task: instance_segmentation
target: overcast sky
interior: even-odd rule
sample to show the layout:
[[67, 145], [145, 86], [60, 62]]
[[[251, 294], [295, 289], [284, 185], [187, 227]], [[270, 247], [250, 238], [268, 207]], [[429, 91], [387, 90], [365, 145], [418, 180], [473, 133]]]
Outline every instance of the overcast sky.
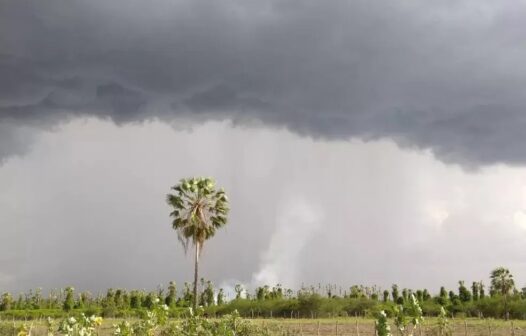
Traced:
[[202, 275], [223, 286], [283, 283], [294, 288], [303, 284], [334, 283], [347, 287], [354, 284], [438, 289], [439, 285], [456, 286], [456, 280], [486, 280], [492, 267], [509, 266], [520, 287], [526, 283], [526, 110], [526, 47], [524, 40], [526, 1], [462, 0], [449, 1], [303, 0], [231, 0], [216, 2], [200, 0], [38, 1], [0, 0], [0, 289], [17, 291], [37, 287], [51, 288], [70, 285], [95, 291], [111, 287], [151, 288], [174, 279], [181, 283], [191, 279], [193, 262], [183, 251], [170, 227], [165, 195], [180, 178], [195, 175], [214, 176], [230, 195], [232, 212], [228, 226], [204, 247]]

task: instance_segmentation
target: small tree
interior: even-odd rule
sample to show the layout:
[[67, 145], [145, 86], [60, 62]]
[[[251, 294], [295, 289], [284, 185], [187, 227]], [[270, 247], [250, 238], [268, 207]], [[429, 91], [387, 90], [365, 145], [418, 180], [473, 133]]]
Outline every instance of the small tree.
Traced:
[[68, 311], [72, 310], [73, 309], [75, 304], [74, 299], [74, 288], [72, 287], [67, 287], [65, 290], [65, 298], [63, 304], [63, 310]]
[[472, 291], [472, 296], [474, 301], [477, 301], [479, 298], [480, 290], [479, 283], [477, 282], [472, 282], [472, 287], [471, 285]]
[[509, 293], [513, 291], [515, 287], [513, 276], [508, 269], [502, 267], [498, 267], [492, 271], [490, 275], [491, 281], [491, 285], [490, 292], [494, 295], [502, 295], [504, 298], [505, 314], [505, 318], [507, 321], [509, 315], [508, 308], [508, 297]]
[[183, 301], [190, 306], [193, 302], [193, 294], [190, 288], [190, 284], [187, 282], [185, 282], [184, 285], [183, 297]]
[[220, 306], [224, 304], [225, 302], [224, 292], [222, 288], [220, 288], [218, 293], [217, 296], [217, 305]]
[[386, 313], [382, 310], [379, 314], [376, 321], [375, 322], [376, 334], [379, 336], [391, 336], [391, 332]]
[[447, 317], [446, 311], [443, 306], [441, 306], [440, 313], [438, 317], [438, 326], [437, 324], [438, 330], [438, 336], [451, 336], [452, 334], [452, 330], [449, 324]]
[[419, 301], [422, 302], [424, 301], [423, 296], [424, 298], [423, 291], [421, 290], [417, 290], [416, 292], [416, 296]]
[[423, 292], [423, 301], [427, 301], [431, 299], [431, 296], [428, 290], [426, 289], [424, 289]]
[[388, 290], [384, 290], [383, 293], [383, 302], [387, 302], [389, 299], [389, 292]]
[[416, 328], [423, 320], [423, 313], [418, 301], [413, 293], [408, 297], [408, 306], [404, 308], [404, 306], [400, 305], [396, 306], [394, 310], [395, 316], [395, 320], [394, 322], [401, 336], [412, 336]]
[[130, 307], [134, 309], [138, 309], [138, 308], [142, 307], [143, 295], [143, 293], [139, 291], [135, 290], [132, 290], [130, 294]]
[[398, 301], [399, 295], [398, 285], [394, 284], [392, 286], [392, 298], [393, 302], [397, 303], [396, 302]]
[[165, 300], [165, 304], [169, 307], [171, 307], [175, 306], [177, 299], [177, 295], [176, 284], [174, 281], [170, 281], [169, 283], [167, 296], [166, 296]]
[[479, 297], [480, 299], [484, 299], [485, 297], [485, 286], [483, 282], [481, 280], [479, 283]]
[[240, 284], [236, 284], [234, 289], [236, 293], [236, 299], [240, 299], [242, 294], [244, 290], [243, 286]]
[[471, 301], [471, 292], [465, 287], [464, 282], [465, 281], [459, 281], [459, 294], [458, 296], [461, 302], [467, 302]]
[[447, 304], [448, 300], [448, 293], [444, 286], [441, 286], [440, 289], [438, 297], [437, 296], [436, 300], [439, 304], [443, 306]]
[[7, 293], [3, 293], [1, 298], [0, 305], [0, 311], [4, 311], [9, 310], [12, 308], [13, 304], [13, 298], [10, 293], [6, 292]]
[[212, 306], [214, 303], [214, 290], [213, 285], [211, 281], [207, 281], [207, 283], [206, 287], [203, 292], [203, 301], [204, 305], [208, 306]]

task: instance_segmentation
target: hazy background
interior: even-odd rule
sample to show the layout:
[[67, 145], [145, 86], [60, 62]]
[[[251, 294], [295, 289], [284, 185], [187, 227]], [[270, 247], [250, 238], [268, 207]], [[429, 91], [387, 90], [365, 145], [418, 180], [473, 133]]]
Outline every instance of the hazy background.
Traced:
[[526, 47], [523, 42], [526, 1], [304, 1], [294, 0], [217, 2], [161, 0], [149, 1], [0, 1], [0, 289], [17, 291], [39, 286], [47, 288], [69, 285], [95, 291], [111, 287], [152, 287], [170, 280], [190, 281], [192, 260], [185, 256], [170, 226], [164, 195], [182, 176], [213, 175], [230, 195], [232, 208], [229, 226], [204, 248], [202, 275], [219, 285], [277, 283], [293, 286], [331, 282], [347, 286], [359, 283], [384, 286], [426, 287], [436, 291], [440, 285], [456, 286], [456, 280], [485, 280], [493, 266], [505, 265], [516, 275], [518, 287], [526, 283], [524, 239], [526, 235], [526, 145], [525, 136]]

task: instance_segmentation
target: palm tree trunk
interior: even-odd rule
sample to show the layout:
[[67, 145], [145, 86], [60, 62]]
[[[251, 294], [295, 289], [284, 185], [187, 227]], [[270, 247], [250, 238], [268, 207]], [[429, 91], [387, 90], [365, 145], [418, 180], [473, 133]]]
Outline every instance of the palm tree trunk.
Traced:
[[504, 297], [504, 303], [505, 317], [504, 317], [507, 322], [509, 318], [508, 305], [508, 294], [506, 293]]
[[197, 308], [198, 298], [197, 293], [198, 293], [197, 289], [198, 283], [198, 273], [199, 253], [199, 242], [195, 242], [195, 259], [194, 274], [194, 278], [193, 299], [193, 308], [195, 313]]

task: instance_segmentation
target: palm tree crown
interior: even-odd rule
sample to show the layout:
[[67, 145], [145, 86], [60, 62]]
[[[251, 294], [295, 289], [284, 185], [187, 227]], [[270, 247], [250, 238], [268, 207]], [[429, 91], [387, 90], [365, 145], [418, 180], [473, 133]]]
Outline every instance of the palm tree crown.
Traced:
[[511, 292], [514, 288], [515, 284], [514, 283], [513, 275], [510, 273], [509, 269], [502, 267], [498, 267], [492, 271], [490, 276], [491, 280], [491, 292], [496, 294], [500, 294], [505, 296]]

